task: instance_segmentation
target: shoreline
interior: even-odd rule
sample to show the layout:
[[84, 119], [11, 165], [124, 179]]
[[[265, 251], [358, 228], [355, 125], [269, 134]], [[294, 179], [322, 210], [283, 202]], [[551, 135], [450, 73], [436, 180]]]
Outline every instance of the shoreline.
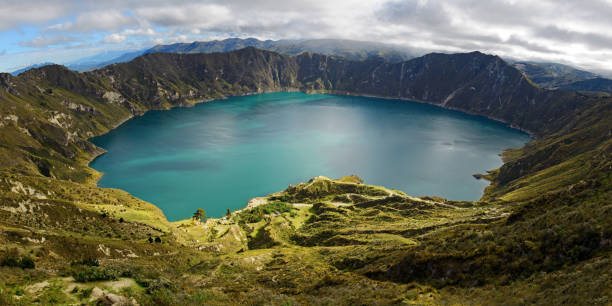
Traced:
[[[455, 111], [466, 114], [476, 116], [483, 117], [503, 124], [510, 128], [523, 132], [529, 135], [534, 140], [538, 138], [534, 132], [524, 128], [512, 124], [502, 119], [495, 117], [477, 113], [459, 108], [446, 106], [434, 102], [410, 98], [406, 98], [389, 96], [385, 96], [365, 94], [357, 94], [349, 92], [339, 91], [315, 91], [314, 93], [325, 93], [335, 95], [346, 96], [361, 97], [376, 98], [388, 100], [393, 100], [413, 102], [421, 104], [425, 104], [435, 106], [444, 109]], [[310, 92], [304, 92], [308, 94]]]
[[[233, 97], [237, 97], [250, 96], [260, 94], [288, 92], [300, 92], [308, 95], [317, 94], [324, 94], [341, 96], [360, 97], [402, 101], [430, 105], [444, 109], [455, 111], [465, 114], [481, 117], [501, 123], [510, 128], [526, 133], [533, 140], [538, 139], [533, 132], [513, 125], [501, 119], [472, 112], [456, 108], [444, 106], [433, 102], [415, 99], [354, 93], [342, 91], [313, 90], [311, 91], [301, 90], [297, 88], [289, 88], [277, 90], [268, 90], [248, 92], [242, 94], [225, 96], [217, 99], [207, 99], [179, 105], [175, 105], [167, 108], [155, 109], [150, 109], [138, 114], [133, 114], [121, 120], [106, 132], [85, 139], [101, 151], [89, 159], [86, 164], [87, 167], [100, 175], [94, 180], [94, 185], [99, 188], [108, 188], [97, 185], [104, 175], [104, 173], [98, 171], [90, 166], [93, 161], [107, 152], [107, 150], [94, 144], [91, 139], [97, 137], [102, 136], [114, 130], [126, 122], [138, 116], [142, 116], [151, 111], [162, 111], [171, 110], [175, 108], [189, 108], [194, 107], [200, 104], [209, 103], [217, 101], [220, 102]], [[248, 202], [240, 211], [248, 208], [252, 200], [258, 198], [255, 197]], [[172, 223], [188, 220], [188, 218], [174, 221], [170, 221], [166, 219], [167, 222]], [[480, 199], [485, 196], [486, 186]], [[150, 203], [162, 211], [155, 203]], [[502, 165], [507, 164], [502, 160]]]
[[90, 165], [94, 160], [108, 152], [107, 150], [94, 144], [91, 140], [92, 138], [104, 135], [117, 128], [129, 120], [135, 117], [132, 113], [128, 117], [121, 120], [111, 128], [107, 131], [99, 135], [96, 135], [88, 138], [85, 140], [93, 145], [97, 152], [87, 159], [86, 166], [97, 174], [97, 176], [94, 180], [95, 187], [99, 187], [98, 184], [104, 175], [104, 173], [98, 171], [91, 167]]
[[304, 92], [296, 88], [287, 88], [289, 89], [273, 90], [268, 90], [253, 92], [249, 92], [237, 95], [224, 96], [217, 99], [212, 99], [196, 100], [192, 103], [187, 102], [183, 104], [171, 106], [167, 108], [151, 109], [145, 110], [144, 112], [136, 114], [132, 113], [126, 118], [122, 119], [106, 131], [102, 133], [86, 138], [85, 140], [93, 145], [99, 152], [93, 154], [90, 158], [86, 159], [86, 167], [100, 174], [94, 181], [95, 186], [101, 188], [98, 184], [101, 179], [104, 175], [104, 173], [98, 171], [91, 167], [90, 165], [93, 161], [108, 152], [107, 150], [94, 144], [91, 140], [93, 138], [102, 136], [107, 134], [135, 117], [142, 116], [151, 111], [165, 111], [177, 108], [191, 108], [201, 104], [226, 100], [232, 97], [250, 96], [259, 94], [283, 92]]

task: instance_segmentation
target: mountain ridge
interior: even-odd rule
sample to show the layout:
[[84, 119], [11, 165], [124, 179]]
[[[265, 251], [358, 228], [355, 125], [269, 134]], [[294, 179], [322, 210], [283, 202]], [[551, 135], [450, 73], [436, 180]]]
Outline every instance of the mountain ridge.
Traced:
[[[573, 95], [562, 91], [554, 91], [540, 90], [530, 84], [528, 80], [515, 70], [510, 69], [501, 58], [493, 56], [489, 57], [479, 52], [474, 52], [461, 55], [451, 55], [440, 53], [433, 53], [417, 59], [395, 64], [382, 62], [359, 62], [342, 59], [334, 59], [326, 56], [310, 53], [300, 54], [295, 57], [301, 67], [300, 73], [295, 81], [300, 81], [303, 90], [312, 90], [343, 92], [354, 92], [357, 87], [361, 92], [356, 93], [392, 98], [413, 99], [464, 111], [470, 111], [476, 114], [494, 116], [485, 112], [485, 108], [489, 105], [484, 105], [479, 109], [466, 109], [461, 103], [460, 98], [471, 99], [477, 98], [469, 94], [470, 84], [473, 76], [466, 72], [451, 83], [449, 87], [443, 89], [439, 87], [429, 91], [427, 82], [439, 85], [444, 84], [439, 80], [431, 80], [426, 78], [430, 75], [442, 75], [437, 73], [428, 75], [426, 69], [430, 65], [445, 59], [477, 56], [480, 60], [495, 59], [495, 64], [490, 68], [499, 70], [490, 73], [512, 73], [512, 77], [519, 87], [510, 91], [524, 93], [529, 92], [533, 100], [537, 94], [554, 94], [560, 96], [566, 95], [573, 97]], [[521, 123], [519, 118], [510, 118], [508, 114], [500, 114], [497, 120], [502, 120], [514, 126], [528, 129], [533, 128]], [[442, 71], [448, 68], [442, 66], [457, 65], [450, 60], [435, 68]], [[325, 69], [326, 65], [332, 65], [331, 71], [346, 71], [342, 74], [330, 74]], [[198, 55], [186, 55], [178, 55], [178, 58], [198, 58]], [[381, 88], [376, 78], [384, 79], [386, 88]], [[351, 78], [361, 78], [356, 81], [347, 82], [346, 74], [351, 74]], [[455, 86], [457, 82], [464, 80], [471, 80], [459, 86]], [[248, 47], [237, 52], [245, 52], [256, 48]], [[498, 84], [497, 87], [504, 87], [509, 84]], [[489, 100], [495, 92], [489, 92]], [[495, 88], [495, 84], [491, 84], [490, 88]], [[296, 86], [296, 82], [288, 86]], [[400, 84], [401, 78], [405, 84]], [[171, 58], [176, 55], [167, 55]], [[479, 99], [486, 100], [485, 96]], [[466, 63], [458, 63], [465, 66]], [[414, 74], [410, 75], [414, 69]]]
[[[232, 51], [251, 46], [257, 48], [289, 55], [296, 55], [303, 52], [317, 53], [336, 57], [340, 57], [350, 60], [381, 60], [394, 63], [417, 57], [425, 52], [409, 48], [381, 43], [338, 39], [319, 39], [263, 41], [253, 38], [228, 38], [223, 40], [201, 41], [196, 41], [189, 43], [177, 43], [165, 45], [158, 45], [140, 50], [130, 51], [112, 59], [108, 59], [108, 52], [103, 53], [64, 64], [71, 69], [79, 71], [91, 70], [115, 63], [127, 62], [139, 56], [156, 52], [169, 53], [201, 53], [224, 52]], [[599, 75], [562, 64], [554, 63], [522, 61], [509, 60], [513, 66], [523, 72], [539, 86], [549, 89], [554, 89], [562, 87], [574, 82], [582, 81], [594, 78]], [[17, 71], [21, 72], [31, 67]]]
[[[165, 45], [158, 45], [140, 50], [127, 51], [119, 56], [109, 60], [105, 53], [63, 64], [71, 69], [81, 72], [101, 68], [110, 64], [128, 62], [139, 56], [156, 52], [169, 53], [208, 53], [233, 51], [250, 46], [291, 55], [296, 55], [303, 52], [323, 53], [330, 56], [345, 57], [352, 60], [377, 59], [397, 62], [415, 57], [414, 52], [404, 50], [398, 46], [372, 42], [336, 39], [279, 40], [275, 41], [269, 40], [264, 41], [253, 38], [228, 38], [223, 40], [201, 41], [196, 41], [189, 43], [177, 43]], [[13, 72], [14, 75], [20, 73], [39, 64], [27, 67]]]
[[578, 81], [582, 81], [598, 77], [597, 74], [582, 70], [566, 65], [555, 63], [546, 63], [518, 61], [511, 64], [515, 67], [520, 70], [530, 77], [537, 84], [542, 87], [550, 89], [562, 88], [567, 85]]

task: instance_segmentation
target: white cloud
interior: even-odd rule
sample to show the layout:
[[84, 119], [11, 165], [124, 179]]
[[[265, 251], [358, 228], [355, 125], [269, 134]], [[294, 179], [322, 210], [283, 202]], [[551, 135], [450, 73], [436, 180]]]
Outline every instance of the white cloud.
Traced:
[[152, 36], [159, 35], [151, 28], [140, 28], [138, 29], [127, 29], [121, 32], [123, 34], [121, 35], [141, 36]]
[[61, 17], [68, 13], [69, 9], [65, 0], [56, 0], [42, 1], [38, 0], [32, 1], [8, 0], [4, 0], [0, 6], [0, 31], [7, 30], [23, 25], [32, 24], [39, 25], [43, 23], [48, 22]]
[[58, 24], [55, 24], [45, 28], [45, 31], [57, 31], [80, 32], [78, 33], [97, 31], [116, 31], [128, 26], [134, 26], [138, 24], [137, 20], [133, 17], [116, 10], [106, 10], [102, 11], [98, 11], [84, 12], [80, 14], [75, 18], [74, 22], [70, 21]]
[[147, 7], [134, 10], [136, 15], [152, 24], [169, 27], [180, 26], [214, 27], [230, 20], [233, 13], [226, 7], [222, 5], [212, 4], [204, 4], [194, 3], [186, 5], [171, 5], [160, 7]]
[[125, 41], [127, 36], [116, 33], [106, 36], [102, 41], [102, 42], [107, 43], [120, 43]]
[[151, 28], [141, 28], [137, 29], [127, 29], [120, 32], [111, 34], [103, 38], [102, 41], [104, 43], [111, 43], [115, 44], [125, 42], [128, 36], [157, 36], [158, 34]]
[[54, 24], [43, 29], [43, 31], [47, 32], [60, 31], [68, 31], [72, 29], [73, 25], [73, 23], [71, 22], [64, 22], [66, 23]]
[[39, 48], [45, 48], [50, 46], [61, 45], [77, 41], [77, 39], [73, 37], [69, 36], [59, 35], [52, 36], [39, 36], [31, 40], [22, 42], [19, 44], [24, 47]]
[[425, 51], [448, 51], [457, 52], [479, 50], [509, 57], [566, 62], [586, 67], [612, 69], [612, 18], [612, 2], [605, 0], [561, 1], [549, 0], [353, 0], [231, 0], [102, 0], [4, 0], [0, 11], [0, 30], [17, 29], [24, 25], [45, 25], [40, 38], [21, 44], [42, 46], [53, 41], [44, 34], [61, 34], [65, 37], [74, 37], [84, 33], [97, 33], [105, 36], [102, 41], [106, 43], [127, 43], [138, 37], [149, 37], [147, 41], [164, 43], [208, 38], [212, 36], [251, 36], [264, 39], [305, 38], [340, 38], [376, 41], [399, 44]]

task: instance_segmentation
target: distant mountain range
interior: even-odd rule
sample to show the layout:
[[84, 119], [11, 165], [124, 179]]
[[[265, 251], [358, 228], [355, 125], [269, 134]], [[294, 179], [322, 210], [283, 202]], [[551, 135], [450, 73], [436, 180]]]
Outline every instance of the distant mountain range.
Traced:
[[[81, 72], [103, 67], [111, 64], [123, 62], [127, 62], [135, 58], [144, 54], [147, 49], [131, 51], [122, 50], [110, 51], [102, 52], [73, 61], [62, 64], [72, 70], [79, 71]], [[45, 63], [33, 64], [9, 73], [15, 76], [30, 69], [57, 64], [52, 62], [43, 62]]]
[[272, 41], [270, 40], [263, 41], [252, 38], [246, 39], [231, 38], [226, 40], [216, 41], [185, 43], [180, 43], [169, 45], [158, 45], [146, 51], [145, 54], [154, 53], [201, 53], [226, 52], [241, 49], [247, 47], [255, 47], [259, 49], [278, 52], [279, 53], [289, 55], [296, 55], [305, 52], [316, 53], [336, 57], [341, 57], [346, 59], [359, 61], [366, 60], [380, 60], [390, 62], [399, 62], [414, 58], [416, 54], [404, 48], [397, 46], [379, 43], [349, 40], [327, 39], [319, 39], [295, 41], [287, 40]]
[[513, 62], [513, 66], [523, 72], [532, 80], [541, 87], [551, 89], [563, 87], [572, 83], [592, 79], [598, 77], [598, 75], [593, 73], [577, 69], [573, 67], [566, 65], [555, 63], [518, 62]]
[[45, 63], [41, 63], [32, 65], [19, 69], [10, 73], [15, 76], [16, 76], [21, 73], [34, 68], [38, 68], [50, 65], [54, 65], [56, 63], [48, 62], [43, 62]]
[[178, 43], [167, 45], [157, 45], [145, 51], [144, 54], [159, 53], [202, 53], [225, 52], [242, 49], [248, 47], [255, 47], [259, 49], [270, 49], [282, 42], [269, 40], [263, 41], [252, 38], [245, 39], [235, 38], [230, 38], [224, 40], [202, 41], [196, 41], [192, 43]]
[[[316, 53], [333, 57], [357, 61], [372, 60], [394, 63], [405, 61], [421, 55], [419, 51], [399, 46], [381, 43], [338, 39], [282, 40], [277, 41], [269, 40], [264, 41], [253, 38], [228, 38], [230, 39], [207, 41], [198, 41], [190, 43], [178, 43], [166, 45], [157, 45], [151, 48], [127, 51], [114, 51], [104, 52], [64, 64], [68, 68], [78, 71], [86, 71], [101, 68], [111, 64], [128, 62], [140, 56], [155, 53], [177, 53], [181, 54], [227, 52], [250, 47], [276, 52], [288, 55], [297, 55], [304, 52]], [[554, 89], [560, 88], [572, 91], [587, 91], [612, 93], [612, 80], [605, 79], [594, 73], [578, 69], [564, 64], [517, 61], [508, 60], [513, 66], [522, 72], [541, 88]], [[44, 63], [27, 67], [11, 73], [15, 75], [32, 68], [37, 68], [53, 63]]]
[[73, 70], [80, 71], [86, 71], [91, 70], [103, 67], [112, 64], [116, 63], [127, 62], [135, 58], [144, 54], [147, 49], [142, 49], [140, 50], [123, 50], [111, 51], [103, 52], [65, 64], [65, 66]]
[[[254, 38], [241, 39], [236, 37], [227, 39], [188, 43], [179, 43], [167, 45], [157, 45], [151, 48], [127, 51], [116, 51], [104, 52], [72, 62], [64, 63], [64, 66], [77, 71], [87, 71], [103, 67], [111, 64], [128, 62], [139, 56], [154, 53], [202, 53], [225, 52], [237, 50], [247, 47], [255, 47], [259, 49], [278, 52], [282, 54], [295, 55], [305, 52], [316, 53], [336, 57], [340, 57], [352, 60], [379, 60], [391, 62], [400, 62], [416, 57], [417, 53], [398, 46], [380, 43], [348, 40], [330, 39], [262, 41]], [[32, 68], [37, 68], [53, 63], [46, 63], [29, 66], [10, 73], [15, 75]]]

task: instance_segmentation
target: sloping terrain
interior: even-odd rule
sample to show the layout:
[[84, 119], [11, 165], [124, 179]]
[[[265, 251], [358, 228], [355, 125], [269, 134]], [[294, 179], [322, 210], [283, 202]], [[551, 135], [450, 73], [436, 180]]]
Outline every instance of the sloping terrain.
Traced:
[[563, 89], [581, 92], [602, 92], [610, 94], [612, 93], [612, 80], [604, 78], [595, 78], [586, 80], [579, 81], [563, 86]]
[[[434, 304], [610, 304], [611, 289], [612, 193], [612, 104], [609, 98], [542, 89], [498, 57], [477, 53], [447, 55], [433, 54], [397, 64], [378, 61], [357, 62], [306, 53], [294, 57], [248, 48], [233, 52], [206, 54], [151, 54], [84, 74], [55, 65], [27, 71], [16, 77], [0, 74], [0, 304], [128, 303], [181, 305], [196, 304]], [[335, 180], [319, 177], [264, 198], [253, 200], [248, 207], [219, 220], [168, 222], [159, 209], [120, 190], [97, 188], [95, 183], [99, 175], [86, 164], [103, 151], [86, 140], [107, 131], [131, 117], [150, 110], [190, 105], [231, 95], [283, 90], [379, 96], [415, 100], [494, 118], [530, 132], [537, 138], [524, 147], [503, 152], [505, 165], [482, 176], [493, 182], [479, 202], [460, 202], [438, 198], [415, 198], [398, 191], [364, 184], [354, 176]]]
[[554, 63], [521, 62], [514, 62], [513, 66], [524, 73], [537, 84], [542, 87], [551, 89], [562, 88], [569, 84], [596, 78], [599, 75], [586, 71], [580, 70], [570, 66]]

